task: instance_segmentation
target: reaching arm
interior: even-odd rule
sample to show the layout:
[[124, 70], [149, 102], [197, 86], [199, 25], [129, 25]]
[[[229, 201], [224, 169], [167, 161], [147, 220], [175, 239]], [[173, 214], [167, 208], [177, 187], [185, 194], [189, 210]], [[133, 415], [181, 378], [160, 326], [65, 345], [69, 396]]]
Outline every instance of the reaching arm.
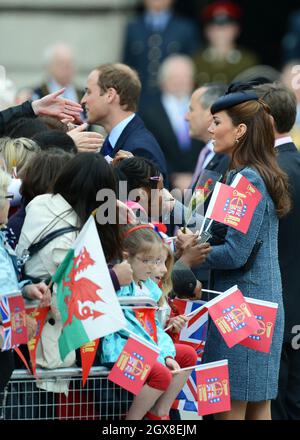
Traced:
[[4, 132], [5, 128], [5, 127], [11, 120], [22, 117], [35, 117], [35, 114], [32, 108], [31, 102], [30, 101], [26, 101], [26, 102], [20, 105], [6, 109], [6, 110], [0, 112], [0, 136], [2, 136]]
[[82, 111], [81, 105], [77, 103], [67, 99], [65, 99], [60, 96], [64, 93], [65, 89], [63, 88], [51, 94], [49, 94], [40, 99], [36, 100], [31, 103], [33, 111], [35, 115], [40, 115], [53, 116], [61, 120], [63, 119], [71, 121], [76, 121], [81, 123], [80, 114]]
[[62, 89], [54, 93], [49, 94], [42, 98], [34, 101], [27, 101], [20, 105], [6, 109], [0, 113], [0, 136], [4, 134], [5, 127], [11, 120], [22, 117], [33, 117], [41, 115], [53, 116], [59, 119], [66, 119], [70, 121], [76, 121], [81, 123], [80, 114], [82, 110], [81, 105], [70, 100], [59, 97], [63, 93], [65, 89]]

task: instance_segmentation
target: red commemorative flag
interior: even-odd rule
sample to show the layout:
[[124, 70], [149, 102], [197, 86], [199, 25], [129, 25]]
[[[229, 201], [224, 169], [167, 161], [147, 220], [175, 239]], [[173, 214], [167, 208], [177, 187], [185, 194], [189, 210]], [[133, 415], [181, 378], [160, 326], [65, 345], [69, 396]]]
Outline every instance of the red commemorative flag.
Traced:
[[229, 348], [230, 348], [239, 343], [250, 335], [254, 334], [260, 327], [258, 322], [255, 317], [253, 312], [240, 291], [237, 286], [233, 286], [218, 297], [206, 303], [206, 306], [210, 315]]
[[198, 402], [198, 414], [202, 416], [216, 413], [229, 411], [231, 408], [228, 363], [227, 359], [220, 361], [201, 365], [196, 369]]
[[92, 341], [83, 345], [80, 349], [82, 368], [82, 377], [83, 387], [85, 386], [90, 370], [93, 365], [98, 348], [100, 340], [101, 339], [97, 339], [97, 340]]
[[31, 317], [35, 319], [37, 323], [37, 327], [36, 332], [33, 338], [27, 342], [28, 349], [30, 356], [33, 374], [36, 376], [36, 352], [38, 343], [40, 339], [47, 315], [50, 310], [50, 306], [39, 308], [35, 307], [26, 307], [26, 313]]
[[135, 395], [138, 395], [148, 376], [152, 367], [156, 361], [159, 352], [159, 348], [136, 336], [132, 336], [129, 337], [127, 342], [109, 374], [108, 379], [122, 387]]
[[155, 321], [155, 317], [156, 309], [148, 307], [143, 308], [141, 307], [142, 308], [137, 308], [133, 309], [136, 318], [140, 323], [145, 330], [151, 337], [157, 344], [157, 327]]
[[262, 197], [262, 195], [261, 194], [255, 186], [247, 179], [240, 173], [238, 173], [234, 179], [230, 186], [235, 188], [239, 191], [243, 193], [249, 198], [257, 201], [258, 204]]
[[[233, 187], [217, 182], [206, 213], [206, 217], [227, 225], [243, 233], [247, 233], [255, 210], [261, 198], [261, 195], [255, 187], [249, 183], [247, 187], [243, 179], [241, 187]], [[254, 192], [255, 196], [250, 196], [249, 184]]]
[[27, 343], [28, 339], [27, 329], [26, 322], [26, 316], [24, 300], [21, 294], [15, 296], [9, 297], [9, 304], [11, 316], [12, 343], [13, 347], [14, 346], [22, 344]]
[[271, 345], [275, 326], [278, 304], [276, 303], [265, 301], [249, 298], [245, 298], [248, 304], [250, 304], [252, 310], [259, 324], [259, 329], [255, 333], [250, 335], [244, 340], [240, 344], [257, 351], [269, 353]]

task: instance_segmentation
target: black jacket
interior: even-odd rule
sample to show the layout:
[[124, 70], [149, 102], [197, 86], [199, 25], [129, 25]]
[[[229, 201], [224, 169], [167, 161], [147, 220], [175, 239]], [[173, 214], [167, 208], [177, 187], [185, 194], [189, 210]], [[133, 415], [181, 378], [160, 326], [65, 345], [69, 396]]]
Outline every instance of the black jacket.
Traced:
[[[210, 161], [205, 168], [205, 170], [208, 170], [217, 172], [221, 174], [222, 176], [221, 181], [224, 181], [224, 178], [228, 169], [230, 163], [230, 159], [229, 156], [222, 154], [216, 153]], [[204, 207], [204, 212], [205, 212], [208, 206], [211, 196], [212, 195], [210, 195], [205, 202]], [[197, 180], [192, 188], [192, 191], [194, 191], [196, 186]], [[200, 175], [196, 178], [199, 179]]]
[[146, 111], [142, 113], [143, 120], [148, 129], [153, 133], [159, 144], [167, 160], [168, 173], [179, 172], [193, 172], [199, 153], [204, 144], [202, 142], [195, 140], [191, 140], [190, 150], [182, 151], [180, 148], [177, 137], [174, 131], [169, 118], [160, 99]]
[[164, 155], [160, 147], [152, 133], [146, 128], [141, 118], [136, 114], [134, 117], [125, 128], [121, 134], [114, 148], [112, 156], [113, 158], [119, 150], [123, 150], [128, 151], [137, 156], [145, 157], [157, 164], [165, 179], [167, 182], [167, 169]]
[[288, 174], [292, 204], [292, 209], [289, 214], [281, 219], [279, 223], [279, 260], [281, 272], [285, 313], [285, 341], [287, 342], [291, 340], [293, 336], [292, 331], [293, 326], [300, 324], [300, 288], [299, 263], [300, 241], [300, 153], [292, 142], [278, 146], [276, 149], [278, 153], [278, 165]]
[[[221, 180], [223, 181], [229, 166], [230, 158], [226, 155], [216, 153], [210, 161], [205, 168], [205, 170], [215, 171], [221, 174], [222, 176]], [[218, 223], [214, 222], [212, 226], [210, 231], [214, 238], [210, 240], [210, 244], [214, 245], [223, 241], [227, 231], [227, 227]], [[193, 269], [193, 271], [198, 279], [206, 283], [209, 279], [210, 270], [204, 269], [200, 267]], [[204, 204], [204, 213], [205, 213], [209, 204], [211, 197], [211, 193]], [[196, 186], [197, 180], [191, 189], [194, 191]], [[200, 175], [196, 178], [199, 179]]]
[[13, 107], [7, 109], [1, 112], [0, 113], [0, 136], [3, 136], [5, 128], [5, 125], [12, 121], [13, 119], [23, 117], [35, 117], [35, 115], [33, 111], [32, 106], [30, 101], [26, 101], [26, 102], [20, 105]]
[[222, 154], [216, 153], [211, 160], [207, 165], [205, 169], [218, 172], [223, 175], [222, 176], [222, 182], [228, 169], [230, 163], [230, 159], [229, 156]]

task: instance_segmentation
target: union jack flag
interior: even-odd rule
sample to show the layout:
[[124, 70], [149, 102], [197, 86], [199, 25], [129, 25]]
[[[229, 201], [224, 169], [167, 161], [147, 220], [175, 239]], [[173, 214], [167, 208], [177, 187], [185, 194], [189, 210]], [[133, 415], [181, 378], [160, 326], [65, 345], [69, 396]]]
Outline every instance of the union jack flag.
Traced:
[[[198, 356], [197, 365], [201, 364], [207, 335], [208, 321], [208, 310], [204, 307], [191, 317], [186, 327], [181, 330], [178, 339], [178, 343], [183, 343], [194, 347]], [[172, 406], [173, 409], [178, 409], [188, 411], [198, 412], [197, 399], [197, 391], [196, 372], [194, 369], [183, 388], [178, 395]], [[206, 303], [203, 301], [192, 301], [188, 300], [174, 299], [172, 303], [172, 307], [173, 315], [183, 314], [187, 315], [201, 307]]]
[[13, 294], [9, 294], [4, 296], [0, 296], [0, 314], [3, 330], [2, 335], [3, 341], [2, 352], [13, 348], [23, 343], [27, 343], [27, 333], [25, 317], [25, 310], [24, 301], [21, 294], [13, 292]]
[[[193, 346], [196, 350], [202, 359], [201, 352], [203, 356], [204, 345], [206, 338], [208, 322], [208, 312], [206, 308], [202, 306], [206, 303], [203, 301], [194, 301], [179, 299], [175, 298], [170, 304], [172, 309], [171, 317], [184, 314], [185, 316], [192, 315], [186, 326], [182, 329], [177, 338], [175, 342], [182, 343]], [[196, 311], [200, 308], [199, 312]]]
[[173, 402], [172, 409], [175, 409], [183, 411], [194, 412], [198, 412], [197, 403], [196, 401], [180, 400], [176, 400]]
[[[197, 394], [197, 390], [196, 371], [192, 369], [192, 372], [184, 386], [173, 403], [172, 408], [175, 409], [193, 412], [198, 412], [198, 407], [197, 402], [198, 398]], [[198, 354], [197, 365], [202, 364], [203, 350]], [[204, 348], [205, 343], [204, 341], [203, 348]]]
[[0, 299], [0, 307], [1, 319], [3, 328], [3, 332], [2, 337], [3, 337], [3, 341], [2, 352], [11, 348], [11, 326], [10, 315], [9, 302], [7, 297], [5, 296], [1, 296]]

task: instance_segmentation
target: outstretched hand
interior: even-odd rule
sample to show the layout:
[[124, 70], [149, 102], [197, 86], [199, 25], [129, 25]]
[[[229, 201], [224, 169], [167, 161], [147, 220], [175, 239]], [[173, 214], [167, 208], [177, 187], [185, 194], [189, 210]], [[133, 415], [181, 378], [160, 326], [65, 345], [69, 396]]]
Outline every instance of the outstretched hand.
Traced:
[[78, 152], [92, 152], [96, 153], [100, 151], [104, 141], [104, 138], [102, 134], [96, 132], [92, 132], [86, 131], [88, 124], [84, 123], [74, 128], [67, 132], [67, 133], [73, 140], [76, 146]]
[[65, 88], [53, 93], [47, 95], [40, 99], [36, 100], [32, 102], [32, 106], [33, 110], [36, 115], [51, 116], [58, 118], [60, 120], [64, 119], [73, 122], [71, 121], [82, 123], [80, 116], [82, 109], [81, 105], [71, 100], [60, 97], [64, 92]]

